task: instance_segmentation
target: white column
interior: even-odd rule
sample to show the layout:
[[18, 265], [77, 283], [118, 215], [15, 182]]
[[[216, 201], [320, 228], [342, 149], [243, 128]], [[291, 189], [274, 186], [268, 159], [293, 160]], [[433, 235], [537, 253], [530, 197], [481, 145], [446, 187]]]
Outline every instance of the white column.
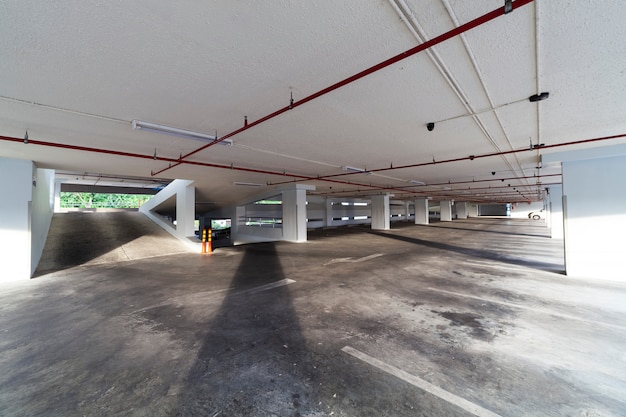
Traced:
[[[200, 240], [190, 240], [189, 237], [195, 237], [194, 231], [195, 209], [195, 188], [193, 185], [194, 181], [176, 179], [169, 184], [157, 194], [140, 206], [139, 211], [143, 213], [165, 230], [180, 240], [188, 246], [196, 250]], [[175, 227], [155, 212], [159, 207], [175, 195], [176, 201], [176, 215], [177, 225]]]
[[428, 225], [429, 223], [429, 204], [428, 199], [424, 198], [415, 200], [415, 224]]
[[467, 208], [468, 204], [465, 202], [456, 202], [455, 204], [456, 210], [456, 214], [458, 219], [467, 219], [468, 215], [467, 212]]
[[626, 282], [624, 254], [624, 238], [626, 231], [626, 155], [612, 157], [562, 162], [563, 186], [563, 204], [566, 270], [568, 275]]
[[452, 221], [452, 201], [450, 200], [443, 200], [441, 201], [440, 202], [440, 211], [441, 221]]
[[371, 197], [371, 228], [374, 230], [390, 230], [390, 218], [389, 195], [377, 195]]
[[282, 191], [282, 198], [283, 240], [295, 242], [305, 242], [307, 239], [306, 201], [306, 190], [297, 187], [293, 189]]
[[563, 222], [563, 190], [561, 185], [549, 186], [548, 209], [551, 232], [551, 238], [563, 239], [564, 235]]
[[328, 198], [327, 198], [325, 202], [326, 203], [325, 208], [325, 227], [329, 227], [333, 225], [333, 208], [332, 199]]
[[177, 223], [176, 228], [177, 232], [180, 236], [191, 237], [195, 237], [195, 228], [194, 224], [195, 220], [195, 186], [190, 184], [176, 194], [176, 217]]
[[406, 221], [410, 220], [410, 204], [412, 204], [408, 201], [406, 201], [405, 204], [405, 219]]
[[469, 203], [467, 207], [467, 211], [468, 217], [478, 217], [479, 209], [479, 208], [478, 204], [473, 203]]
[[0, 263], [2, 270], [0, 274], [0, 282], [29, 279], [31, 275], [31, 217], [30, 219], [33, 182], [33, 165], [31, 161], [0, 158], [0, 188], [2, 192], [2, 198], [0, 198], [0, 229], [1, 233], [0, 242]]

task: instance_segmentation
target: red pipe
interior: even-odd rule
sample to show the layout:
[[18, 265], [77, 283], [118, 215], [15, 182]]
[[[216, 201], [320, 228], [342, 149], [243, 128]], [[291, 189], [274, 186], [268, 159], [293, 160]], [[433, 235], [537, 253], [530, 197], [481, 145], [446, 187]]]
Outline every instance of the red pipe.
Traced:
[[[110, 155], [162, 161], [172, 163], [180, 162], [185, 164], [205, 167], [226, 169], [240, 171], [263, 174], [282, 176], [288, 176], [304, 180], [317, 180], [317, 178], [296, 174], [242, 167], [238, 167], [233, 165], [224, 165], [193, 161], [181, 161], [180, 159], [164, 157], [104, 149], [59, 143], [29, 139], [25, 146], [31, 145], [35, 145], [74, 150], [86, 152], [106, 154]], [[330, 182], [335, 183], [354, 186], [381, 189], [380, 186], [362, 183], [357, 183], [350, 181], [330, 179], [320, 179], [320, 181]], [[21, 143], [25, 143], [24, 139], [0, 135], [0, 140]], [[390, 187], [383, 188], [384, 189], [399, 191], [403, 190]], [[152, 175], [157, 175], [153, 172]]]
[[[292, 100], [289, 105], [279, 109], [274, 112], [255, 121], [250, 123], [244, 123], [243, 127], [227, 134], [184, 155], [175, 164], [154, 173], [153, 175], [157, 175], [180, 164], [189, 157], [207, 148], [232, 137], [255, 126], [280, 115], [294, 108], [306, 103], [371, 74], [423, 51], [501, 16], [505, 14], [504, 8], [500, 7], [475, 19], [421, 44], [364, 70], [347, 78], [297, 101]], [[512, 3], [512, 8], [517, 9], [535, 0], [517, 0]]]
[[[98, 153], [144, 159], [150, 159], [167, 162], [180, 162], [186, 164], [205, 167], [236, 170], [239, 171], [272, 175], [293, 177], [301, 180], [330, 182], [358, 187], [364, 187], [377, 190], [386, 190], [407, 193], [406, 186], [402, 187], [384, 187], [361, 183], [331, 179], [332, 175], [328, 176], [313, 177], [303, 175], [241, 167], [237, 167], [232, 165], [224, 165], [192, 161], [180, 161], [179, 159], [111, 150], [59, 143], [28, 139], [27, 145], [35, 145], [82, 151], [87, 152]], [[494, 156], [498, 156], [504, 154], [508, 154], [531, 150], [527, 148], [521, 149], [461, 158], [457, 158], [444, 161], [435, 161], [427, 163], [416, 164], [397, 167], [372, 170], [367, 172], [376, 172], [394, 169], [400, 169], [410, 167], [428, 165]], [[626, 134], [619, 134], [610, 136], [566, 142], [557, 144], [543, 146], [537, 149], [545, 149], [589, 143], [602, 141], [626, 137]], [[0, 140], [18, 143], [25, 143], [24, 139], [0, 135]], [[415, 195], [428, 195], [428, 192], [413, 191], [408, 193]], [[351, 175], [354, 173], [342, 173], [334, 176]], [[453, 183], [441, 183], [439, 184], [428, 184], [431, 185], [444, 185]]]
[[[380, 172], [394, 170], [412, 168], [450, 163], [504, 155], [512, 154], [529, 151], [534, 151], [559, 147], [583, 144], [621, 138], [626, 137], [626, 134], [619, 134], [610, 136], [574, 141], [560, 143], [549, 145], [545, 145], [534, 148], [526, 147], [518, 149], [477, 155], [473, 155], [438, 161], [434, 161], [412, 164], [367, 170], [368, 173]], [[359, 174], [364, 172], [345, 172], [343, 173], [335, 174], [317, 177], [320, 180], [336, 177]], [[275, 183], [271, 185], [277, 185], [282, 183]]]

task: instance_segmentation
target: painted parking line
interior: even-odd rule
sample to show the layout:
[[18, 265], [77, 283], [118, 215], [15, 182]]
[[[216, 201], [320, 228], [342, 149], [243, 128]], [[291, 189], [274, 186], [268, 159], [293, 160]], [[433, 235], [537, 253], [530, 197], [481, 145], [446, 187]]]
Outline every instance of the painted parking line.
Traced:
[[356, 259], [352, 259], [352, 257], [342, 258], [335, 258], [328, 262], [324, 264], [324, 266], [336, 263], [358, 263], [373, 259], [385, 255], [381, 253], [376, 253], [378, 254], [374, 254], [360, 258]]
[[578, 321], [594, 325], [602, 326], [621, 330], [622, 331], [626, 331], [626, 327], [600, 321], [591, 320], [566, 314], [560, 313], [545, 309], [535, 308], [490, 298], [476, 296], [428, 287], [428, 290], [458, 297], [474, 299], [480, 301], [498, 304], [514, 308], [542, 314], [550, 315], [568, 320]]
[[469, 401], [432, 384], [420, 378], [410, 374], [400, 369], [381, 361], [349, 346], [345, 346], [342, 351], [362, 361], [402, 380], [420, 389], [438, 397], [443, 400], [464, 410], [478, 417], [502, 417], [495, 413]]
[[295, 280], [289, 279], [283, 279], [278, 281], [267, 284], [249, 289], [236, 292], [235, 295], [246, 294], [254, 294], [287, 285], [297, 282]]
[[163, 302], [145, 307], [130, 313], [131, 314], [135, 314], [158, 307], [162, 307], [168, 305], [175, 305], [208, 304], [215, 302], [221, 302], [226, 295], [223, 294], [233, 290], [229, 297], [235, 296], [256, 294], [265, 291], [291, 284], [297, 281], [290, 279], [283, 279], [275, 282], [244, 290], [236, 291], [235, 292], [233, 287], [225, 288], [217, 290], [202, 292], [180, 296], [168, 299]]

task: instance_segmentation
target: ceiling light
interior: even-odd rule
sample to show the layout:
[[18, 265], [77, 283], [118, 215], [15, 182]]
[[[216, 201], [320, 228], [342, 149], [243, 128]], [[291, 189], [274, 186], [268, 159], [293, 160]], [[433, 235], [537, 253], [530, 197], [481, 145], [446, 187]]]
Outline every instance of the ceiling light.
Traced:
[[417, 185], [427, 185], [424, 182], [416, 180], [410, 180], [409, 183]]
[[[132, 129], [139, 129], [151, 132], [169, 135], [189, 139], [205, 142], [213, 142], [216, 140], [216, 136], [209, 135], [188, 130], [145, 122], [137, 120], [132, 120]], [[227, 139], [217, 143], [228, 146], [233, 146], [233, 140]]]
[[261, 187], [263, 185], [258, 183], [242, 182], [235, 182], [232, 184], [242, 186]]
[[349, 166], [341, 166], [342, 170], [352, 172], [358, 172], [363, 173], [369, 175], [372, 173], [370, 172], [369, 172], [365, 169]]

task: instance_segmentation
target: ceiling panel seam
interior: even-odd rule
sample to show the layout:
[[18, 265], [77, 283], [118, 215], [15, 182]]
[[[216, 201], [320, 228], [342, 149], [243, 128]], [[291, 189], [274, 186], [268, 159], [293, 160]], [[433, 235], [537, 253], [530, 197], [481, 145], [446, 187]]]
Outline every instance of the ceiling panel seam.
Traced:
[[[481, 70], [465, 34], [461, 34], [460, 38], [468, 56], [472, 64], [474, 70], [480, 82], [482, 88], [491, 108], [495, 108], [495, 105], [487, 87]], [[448, 0], [441, 0], [450, 18], [456, 26], [460, 25], [458, 19]], [[494, 115], [501, 129], [505, 139], [509, 146], [509, 149], [514, 149], [509, 137], [498, 114], [497, 110], [494, 110]], [[512, 171], [514, 175], [518, 175], [518, 171], [514, 169], [505, 156], [501, 157]], [[513, 155], [522, 176], [524, 172], [520, 162], [516, 154]], [[493, 139], [489, 136], [489, 141], [493, 143]], [[496, 146], [499, 151], [501, 149], [497, 146]]]
[[[486, 139], [496, 151], [501, 152], [501, 149], [492, 136], [470, 103], [469, 99], [435, 48], [434, 47], [425, 51], [433, 64], [456, 96], [482, 132]], [[425, 31], [404, 0], [389, 0], [389, 2], [411, 33], [420, 43], [424, 43], [427, 38]], [[490, 107], [494, 108], [493, 103], [487, 91], [476, 63], [470, 51], [463, 34], [460, 34], [462, 41], [474, 70], [480, 80], [483, 91], [489, 102]], [[442, 0], [450, 18], [456, 27], [460, 26], [457, 18], [448, 10], [448, 6], [444, 0]], [[513, 173], [517, 176], [517, 171], [504, 155], [501, 158]], [[506, 139], [512, 150], [513, 148], [505, 132], [499, 119], [495, 114]]]

